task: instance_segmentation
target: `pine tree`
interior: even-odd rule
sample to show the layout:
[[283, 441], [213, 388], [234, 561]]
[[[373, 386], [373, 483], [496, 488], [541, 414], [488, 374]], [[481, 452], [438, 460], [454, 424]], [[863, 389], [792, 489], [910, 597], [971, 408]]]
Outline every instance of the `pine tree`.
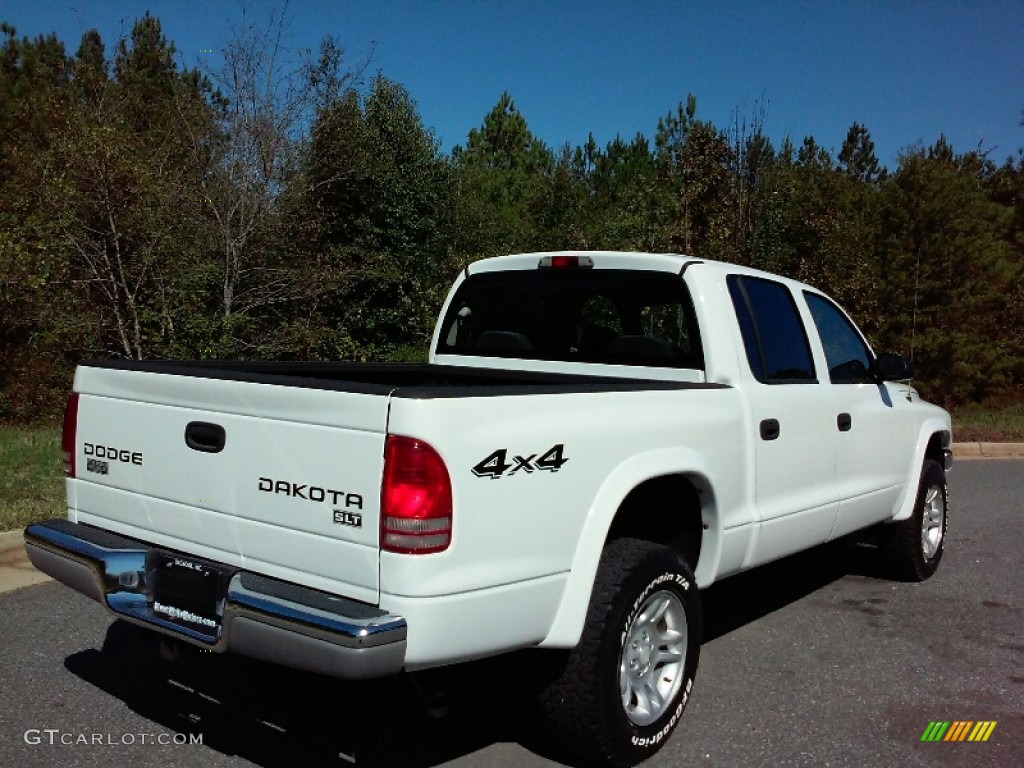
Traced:
[[874, 182], [884, 175], [874, 151], [874, 144], [866, 127], [854, 121], [848, 132], [839, 154], [839, 165], [848, 176], [857, 181], [869, 184]]

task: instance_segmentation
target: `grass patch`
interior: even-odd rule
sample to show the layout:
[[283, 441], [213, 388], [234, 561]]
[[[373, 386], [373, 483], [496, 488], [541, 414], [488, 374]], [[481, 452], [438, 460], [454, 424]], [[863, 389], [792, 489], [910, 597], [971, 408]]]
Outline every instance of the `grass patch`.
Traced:
[[22, 427], [0, 426], [0, 531], [22, 528], [29, 523], [64, 516], [66, 512], [65, 493], [60, 453], [60, 428], [52, 426]]
[[1005, 405], [972, 404], [955, 409], [952, 414], [954, 440], [958, 442], [1024, 442], [1024, 402]]
[[429, 347], [424, 345], [416, 344], [407, 344], [398, 347], [390, 354], [386, 356], [386, 360], [390, 362], [423, 363], [428, 362], [429, 352]]

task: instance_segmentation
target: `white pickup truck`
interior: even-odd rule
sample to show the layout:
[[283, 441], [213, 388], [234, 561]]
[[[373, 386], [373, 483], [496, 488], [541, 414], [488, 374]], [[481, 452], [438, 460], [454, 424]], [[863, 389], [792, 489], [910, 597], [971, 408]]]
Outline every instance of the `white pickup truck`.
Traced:
[[828, 296], [804, 284], [738, 266], [667, 254], [568, 252], [506, 256], [473, 263], [458, 277], [441, 312], [427, 364], [95, 361], [78, 367], [63, 426], [68, 518], [30, 525], [24, 538], [35, 566], [101, 603], [117, 617], [214, 652], [230, 651], [344, 678], [368, 678], [440, 666], [526, 648], [559, 649], [560, 673], [540, 695], [540, 709], [561, 740], [588, 759], [615, 765], [633, 765], [663, 746], [691, 695], [701, 642], [701, 589], [724, 577], [880, 523], [882, 545], [900, 578], [922, 580], [933, 574], [943, 553], [951, 438], [949, 414], [919, 398], [902, 357], [875, 354], [846, 314]]

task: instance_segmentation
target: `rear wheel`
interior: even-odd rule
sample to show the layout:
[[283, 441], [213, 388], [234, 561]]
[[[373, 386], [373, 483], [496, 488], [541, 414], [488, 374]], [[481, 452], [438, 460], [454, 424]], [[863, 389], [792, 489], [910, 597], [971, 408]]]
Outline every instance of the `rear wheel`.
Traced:
[[884, 546], [887, 562], [892, 573], [897, 578], [908, 581], [923, 581], [935, 573], [942, 558], [947, 527], [948, 497], [945, 473], [935, 460], [924, 460], [914, 511], [909, 519], [883, 527]]
[[691, 692], [698, 661], [701, 635], [700, 598], [690, 569], [678, 551], [646, 541], [626, 538], [609, 542], [602, 555], [581, 640], [571, 652], [557, 679], [541, 695], [542, 712], [550, 733], [561, 746], [583, 758], [617, 766], [631, 766], [651, 756], [663, 745], [678, 722]]

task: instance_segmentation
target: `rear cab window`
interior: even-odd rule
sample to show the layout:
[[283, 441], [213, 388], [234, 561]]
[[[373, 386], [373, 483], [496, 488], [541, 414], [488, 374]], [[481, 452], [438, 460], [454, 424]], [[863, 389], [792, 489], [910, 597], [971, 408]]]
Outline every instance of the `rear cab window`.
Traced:
[[510, 358], [704, 370], [704, 356], [692, 300], [687, 286], [679, 275], [660, 271], [627, 269], [541, 269], [486, 272], [469, 276], [457, 290], [442, 321], [437, 350], [438, 354]]
[[772, 280], [743, 275], [728, 275], [727, 284], [740, 328], [748, 363], [755, 378], [764, 384], [800, 384], [817, 383], [816, 373], [806, 332], [792, 294], [786, 285]]

